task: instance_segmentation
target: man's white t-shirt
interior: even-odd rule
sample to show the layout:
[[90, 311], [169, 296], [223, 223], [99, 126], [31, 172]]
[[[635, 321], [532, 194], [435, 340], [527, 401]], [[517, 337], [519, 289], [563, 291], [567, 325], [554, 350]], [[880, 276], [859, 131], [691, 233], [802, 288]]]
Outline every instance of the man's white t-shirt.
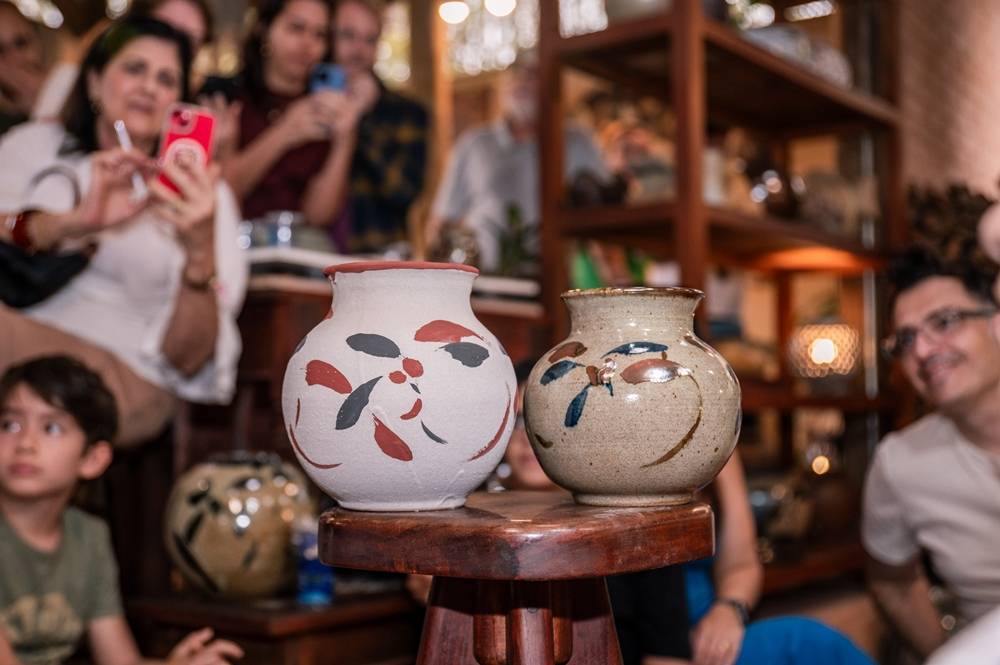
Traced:
[[[507, 206], [513, 204], [518, 207], [524, 223], [532, 228], [538, 225], [540, 213], [539, 193], [540, 181], [538, 147], [537, 140], [515, 140], [504, 120], [467, 131], [457, 141], [433, 203], [433, 213], [444, 220], [460, 220], [475, 232], [480, 252], [480, 265], [487, 270], [496, 269], [499, 258], [497, 232], [507, 221]], [[567, 183], [583, 172], [589, 172], [602, 181], [608, 180], [609, 174], [602, 156], [590, 136], [579, 128], [571, 127], [565, 131], [564, 175]]]
[[927, 550], [936, 571], [959, 600], [965, 618], [975, 619], [1000, 604], [1000, 457], [984, 451], [964, 438], [949, 418], [933, 413], [898, 432], [888, 435], [878, 447], [866, 481], [862, 535], [865, 550], [875, 559], [888, 565], [899, 565], [909, 562], [922, 550]]

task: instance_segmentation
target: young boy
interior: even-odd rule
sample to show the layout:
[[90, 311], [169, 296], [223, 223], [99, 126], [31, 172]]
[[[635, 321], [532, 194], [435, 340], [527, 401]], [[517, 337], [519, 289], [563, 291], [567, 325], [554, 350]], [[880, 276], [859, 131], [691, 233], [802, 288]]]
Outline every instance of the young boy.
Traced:
[[[85, 631], [97, 665], [135, 665], [153, 662], [142, 659], [121, 611], [116, 567], [107, 528], [102, 521], [68, 505], [78, 480], [97, 479], [110, 463], [118, 416], [114, 398], [97, 375], [68, 356], [47, 356], [10, 367], [0, 380], [0, 665], [56, 664], [68, 659]], [[213, 640], [210, 628], [188, 635], [170, 654], [169, 665], [224, 665], [243, 654], [231, 641]]]

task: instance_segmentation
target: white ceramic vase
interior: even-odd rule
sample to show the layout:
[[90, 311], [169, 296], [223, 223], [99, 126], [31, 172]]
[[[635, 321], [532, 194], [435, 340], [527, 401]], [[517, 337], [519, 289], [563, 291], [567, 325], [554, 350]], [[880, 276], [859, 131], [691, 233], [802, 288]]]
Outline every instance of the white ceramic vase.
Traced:
[[309, 333], [288, 362], [283, 387], [283, 411], [288, 437], [306, 473], [343, 507], [356, 510], [387, 511], [435, 510], [462, 506], [470, 492], [481, 484], [502, 458], [515, 421], [514, 406], [516, 384], [511, 361], [497, 339], [476, 319], [469, 300], [477, 270], [463, 265], [414, 262], [371, 262], [346, 264], [329, 268], [334, 294], [330, 316]]
[[558, 484], [572, 491], [577, 502], [594, 505], [637, 506], [680, 504], [689, 501], [695, 491], [710, 482], [726, 462], [736, 445], [741, 419], [739, 382], [725, 359], [692, 333], [693, 314], [702, 292], [683, 288], [609, 288], [566, 292], [563, 296], [571, 315], [571, 336], [544, 355], [534, 368], [526, 384], [524, 414], [529, 437], [543, 469]]

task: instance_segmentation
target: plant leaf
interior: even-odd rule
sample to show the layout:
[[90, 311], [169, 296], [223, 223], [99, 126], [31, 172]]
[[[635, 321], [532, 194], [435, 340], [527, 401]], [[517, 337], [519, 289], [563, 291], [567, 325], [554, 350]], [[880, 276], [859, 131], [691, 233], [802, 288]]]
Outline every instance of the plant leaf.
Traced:
[[395, 358], [399, 357], [401, 354], [399, 347], [390, 339], [381, 335], [365, 333], [358, 333], [348, 337], [346, 341], [350, 348], [376, 357]]
[[360, 386], [351, 393], [342, 405], [338, 412], [336, 420], [336, 430], [342, 430], [352, 427], [358, 420], [363, 410], [368, 404], [371, 393], [374, 387], [382, 377], [376, 377]]
[[548, 368], [543, 374], [540, 380], [541, 385], [546, 385], [551, 382], [560, 378], [576, 367], [584, 366], [571, 360], [561, 360]]
[[628, 355], [635, 355], [653, 352], [664, 352], [668, 350], [668, 346], [664, 344], [643, 341], [641, 342], [629, 342], [616, 347], [604, 354], [606, 356], [615, 354]]
[[564, 425], [567, 427], [575, 427], [582, 416], [584, 405], [585, 405], [588, 391], [591, 386], [588, 384], [576, 395], [570, 403], [565, 416]]
[[441, 347], [444, 350], [457, 360], [467, 367], [479, 367], [489, 356], [489, 351], [485, 348], [477, 344], [466, 342], [454, 342]]

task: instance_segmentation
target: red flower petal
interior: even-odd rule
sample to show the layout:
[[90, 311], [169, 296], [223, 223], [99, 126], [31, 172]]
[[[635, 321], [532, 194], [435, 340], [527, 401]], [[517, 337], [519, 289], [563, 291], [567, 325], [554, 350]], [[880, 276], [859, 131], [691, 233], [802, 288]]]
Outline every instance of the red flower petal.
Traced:
[[375, 427], [374, 438], [380, 449], [388, 456], [401, 461], [410, 461], [414, 458], [412, 452], [405, 442], [381, 422], [378, 418], [373, 416]]
[[348, 379], [338, 370], [330, 364], [320, 360], [312, 360], [307, 364], [306, 373], [306, 381], [308, 385], [321, 385], [331, 389], [341, 394], [347, 394], [352, 391], [352, 387]]
[[418, 398], [414, 403], [410, 410], [406, 413], [399, 417], [403, 420], [408, 420], [413, 418], [418, 415], [421, 410], [422, 406], [422, 401]]
[[449, 321], [443, 320], [436, 320], [422, 326], [416, 333], [414, 337], [415, 341], [430, 342], [457, 342], [466, 337], [475, 337], [482, 340], [481, 336], [465, 327]]
[[399, 384], [404, 383], [407, 379], [406, 375], [400, 371], [393, 371], [389, 376], [390, 380], [394, 383]]
[[403, 358], [402, 364], [404, 371], [412, 377], [415, 378], [421, 377], [424, 371], [422, 365], [418, 360], [410, 358]]

